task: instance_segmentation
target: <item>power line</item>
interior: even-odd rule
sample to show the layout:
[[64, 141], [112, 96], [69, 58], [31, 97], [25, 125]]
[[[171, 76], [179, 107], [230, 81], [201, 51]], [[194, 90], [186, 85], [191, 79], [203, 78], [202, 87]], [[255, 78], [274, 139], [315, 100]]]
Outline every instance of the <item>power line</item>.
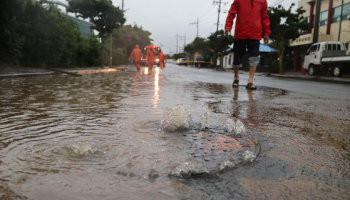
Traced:
[[201, 20], [202, 21], [204, 21], [208, 19], [214, 15], [215, 13], [216, 15], [216, 11], [214, 12], [209, 16]]
[[[188, 15], [164, 15], [160, 16], [163, 18], [164, 17], [172, 17], [187, 16], [192, 16], [197, 14], [190, 14]], [[155, 16], [132, 16], [134, 17], [130, 16], [132, 17], [129, 16], [128, 18], [140, 18], [155, 17], [159, 17], [159, 15]]]
[[205, 15], [209, 14], [208, 13], [214, 5], [213, 3], [209, 8], [199, 19], [202, 19]]
[[283, 2], [285, 0], [278, 0], [274, 2], [270, 7], [274, 7]]

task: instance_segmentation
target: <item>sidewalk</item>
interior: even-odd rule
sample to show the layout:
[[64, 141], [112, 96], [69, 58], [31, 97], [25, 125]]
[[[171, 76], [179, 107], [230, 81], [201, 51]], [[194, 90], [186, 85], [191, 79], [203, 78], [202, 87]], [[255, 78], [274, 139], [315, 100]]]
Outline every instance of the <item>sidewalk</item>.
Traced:
[[333, 77], [329, 75], [313, 76], [307, 75], [309, 74], [301, 75], [301, 72], [288, 72], [284, 75], [274, 74], [267, 74], [266, 77], [271, 77], [284, 78], [302, 80], [316, 81], [323, 82], [337, 83], [346, 84], [350, 84], [350, 76], [348, 75], [341, 77]]

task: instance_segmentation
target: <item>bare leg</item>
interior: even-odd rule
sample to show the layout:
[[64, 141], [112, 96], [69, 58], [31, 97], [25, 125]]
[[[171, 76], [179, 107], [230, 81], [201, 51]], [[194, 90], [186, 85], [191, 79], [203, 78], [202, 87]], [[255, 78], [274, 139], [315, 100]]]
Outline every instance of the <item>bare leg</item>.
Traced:
[[234, 77], [235, 80], [239, 80], [239, 68], [237, 67], [238, 68], [234, 68], [234, 72], [235, 76]]
[[[248, 83], [253, 83], [253, 81], [255, 73], [257, 66], [253, 66], [253, 68], [251, 65], [250, 69], [250, 73], [249, 76]], [[254, 88], [255, 88], [255, 86], [251, 87]]]

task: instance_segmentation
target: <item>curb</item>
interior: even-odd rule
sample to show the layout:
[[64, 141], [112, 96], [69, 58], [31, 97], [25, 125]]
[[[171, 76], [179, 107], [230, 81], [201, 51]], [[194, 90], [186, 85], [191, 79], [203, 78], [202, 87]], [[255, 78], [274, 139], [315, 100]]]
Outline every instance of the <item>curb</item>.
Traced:
[[[31, 77], [40, 76], [53, 75], [57, 75], [62, 74], [62, 73], [51, 71], [48, 72], [32, 73], [10, 74], [0, 74], [0, 79], [5, 78], [14, 78]], [[86, 70], [67, 70], [67, 72], [79, 74], [80, 75], [85, 74], [98, 73], [114, 71], [121, 70], [125, 70], [125, 67], [115, 67], [117, 68], [112, 68], [97, 70], [93, 69], [93, 70], [88, 69]]]
[[13, 78], [28, 77], [39, 76], [43, 76], [57, 74], [56, 72], [42, 72], [40, 73], [30, 73], [14, 74], [0, 74], [0, 78]]
[[271, 75], [266, 75], [266, 77], [286, 78], [291, 79], [304, 80], [309, 81], [326, 82], [331, 83], [348, 84], [350, 85], [350, 79], [346, 79], [346, 80], [340, 78], [326, 77], [321, 77], [301, 76], [285, 75], [281, 75], [269, 74]]

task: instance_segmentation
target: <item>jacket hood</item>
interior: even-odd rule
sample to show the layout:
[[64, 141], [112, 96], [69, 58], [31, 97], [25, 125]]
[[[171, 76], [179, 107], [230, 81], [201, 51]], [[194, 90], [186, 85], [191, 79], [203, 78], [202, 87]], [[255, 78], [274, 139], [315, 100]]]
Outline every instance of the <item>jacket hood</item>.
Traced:
[[139, 49], [139, 45], [137, 45], [136, 44], [135, 49]]

